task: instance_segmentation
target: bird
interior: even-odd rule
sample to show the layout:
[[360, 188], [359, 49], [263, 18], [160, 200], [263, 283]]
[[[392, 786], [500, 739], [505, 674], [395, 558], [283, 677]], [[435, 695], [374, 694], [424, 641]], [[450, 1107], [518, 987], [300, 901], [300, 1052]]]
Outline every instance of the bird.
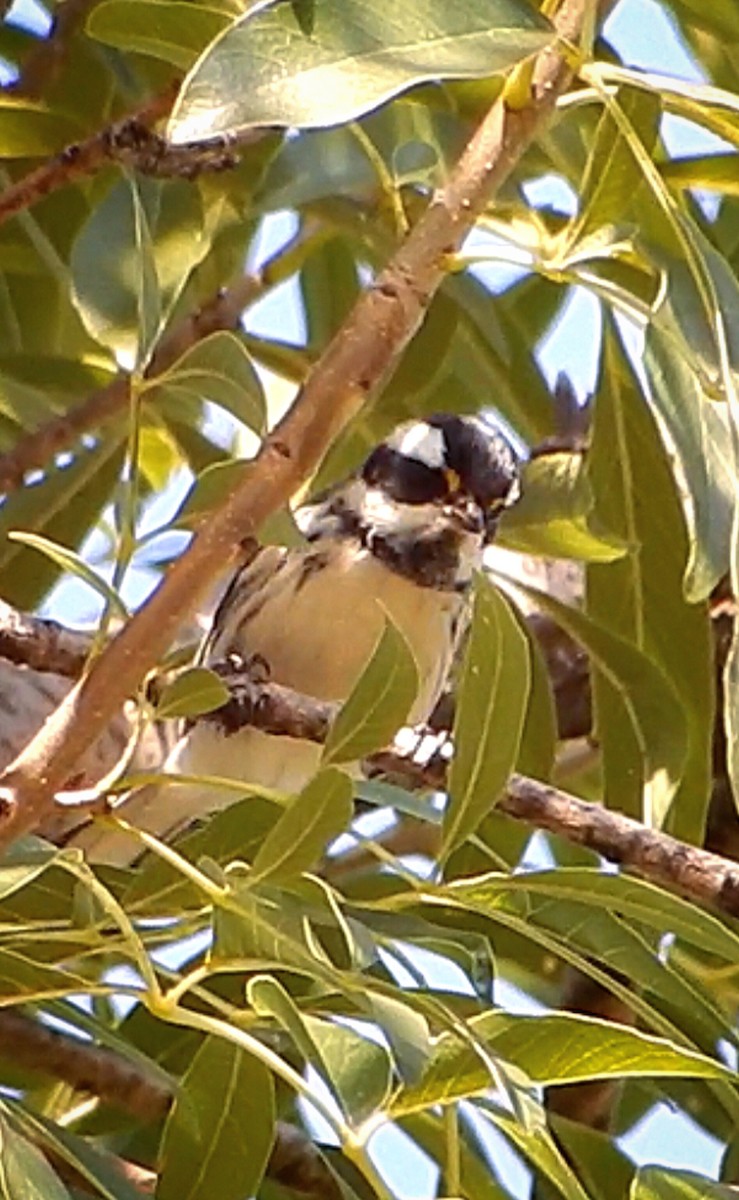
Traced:
[[[369, 453], [361, 468], [296, 512], [296, 520], [305, 540], [297, 547], [263, 546], [252, 560], [235, 571], [217, 607], [198, 659], [204, 666], [224, 663], [232, 654], [245, 661], [259, 660], [271, 680], [322, 701], [343, 701], [352, 690], [390, 618], [406, 638], [417, 664], [419, 688], [407, 721], [420, 724], [429, 716], [446, 682], [459, 640], [469, 619], [471, 584], [503, 510], [515, 502], [520, 492], [519, 460], [507, 438], [476, 417], [441, 413], [403, 423]], [[220, 776], [286, 793], [297, 793], [318, 769], [321, 747], [309, 741], [272, 735], [249, 726], [227, 733], [219, 722], [205, 717], [191, 722], [164, 766], [167, 773]], [[232, 791], [186, 782], [140, 788], [117, 810], [129, 822], [166, 840], [196, 820], [239, 798]], [[71, 839], [93, 861], [128, 866], [143, 852], [138, 838], [97, 821]]]

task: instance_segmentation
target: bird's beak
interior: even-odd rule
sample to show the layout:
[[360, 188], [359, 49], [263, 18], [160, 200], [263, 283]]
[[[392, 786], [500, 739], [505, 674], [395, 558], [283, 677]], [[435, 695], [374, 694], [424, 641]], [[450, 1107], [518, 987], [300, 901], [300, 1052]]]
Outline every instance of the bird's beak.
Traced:
[[460, 530], [466, 533], [481, 534], [485, 528], [485, 519], [479, 504], [472, 498], [466, 495], [459, 495], [452, 498], [445, 508], [449, 515]]

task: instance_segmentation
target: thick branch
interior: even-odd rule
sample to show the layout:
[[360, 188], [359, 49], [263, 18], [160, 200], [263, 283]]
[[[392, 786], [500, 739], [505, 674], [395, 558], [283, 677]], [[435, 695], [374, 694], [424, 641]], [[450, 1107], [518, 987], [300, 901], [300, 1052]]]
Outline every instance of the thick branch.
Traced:
[[[148, 669], [164, 655], [178, 628], [216, 578], [233, 562], [239, 548], [315, 469], [333, 440], [387, 377], [419, 325], [443, 277], [448, 254], [456, 250], [495, 191], [511, 171], [569, 83], [570, 72], [563, 55], [552, 47], [538, 56], [529, 105], [512, 111], [503, 98], [497, 101], [470, 142], [446, 186], [438, 192], [391, 262], [362, 296], [309, 375], [292, 409], [267, 439], [251, 471], [218, 512], [202, 526], [191, 545], [147, 603], [98, 658], [93, 670], [75, 689], [3, 777], [2, 840], [6, 843], [35, 826], [52, 807], [54, 793], [73, 772], [75, 761], [95, 739], [126, 696], [132, 694]], [[556, 20], [558, 35], [575, 43], [589, 0], [563, 0]]]
[[[0, 456], [0, 492], [6, 493], [21, 487], [28, 470], [45, 467], [55, 454], [74, 445], [83, 433], [98, 428], [121, 415], [129, 400], [129, 379], [122, 375], [110, 384], [93, 393], [80, 405], [54, 418], [36, 430], [20, 438], [13, 448]], [[259, 296], [264, 286], [263, 273], [246, 275], [227, 289], [219, 290], [211, 300], [186, 318], [162, 339], [145, 373], [147, 379], [155, 379], [175, 363], [186, 350], [217, 330], [236, 328], [243, 310]]]
[[[147, 1122], [155, 1122], [166, 1116], [175, 1095], [175, 1086], [165, 1078], [132, 1063], [116, 1052], [51, 1029], [23, 1013], [3, 1008], [0, 1012], [0, 1055], [24, 1068], [40, 1071], [68, 1084], [77, 1090], [93, 1094], [107, 1104]], [[270, 1178], [316, 1200], [340, 1200], [340, 1189], [313, 1142], [297, 1127], [278, 1120], [275, 1131], [275, 1140], [267, 1169]]]

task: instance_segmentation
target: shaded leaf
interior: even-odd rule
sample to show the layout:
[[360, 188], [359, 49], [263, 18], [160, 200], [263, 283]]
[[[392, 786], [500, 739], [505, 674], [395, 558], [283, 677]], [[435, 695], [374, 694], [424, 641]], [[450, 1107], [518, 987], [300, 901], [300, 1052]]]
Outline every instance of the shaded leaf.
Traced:
[[709, 398], [699, 375], [686, 359], [683, 339], [680, 335], [673, 311], [666, 304], [647, 329], [644, 360], [652, 395], [660, 416], [665, 422], [687, 481], [691, 502], [686, 511], [691, 533], [690, 556], [686, 569], [686, 588], [689, 600], [697, 601], [705, 598], [728, 569], [736, 468], [730, 433], [728, 407]]
[[63, 112], [42, 101], [20, 96], [3, 95], [0, 99], [0, 158], [28, 158], [53, 154], [80, 137], [84, 128], [67, 112]]
[[86, 30], [88, 35], [107, 45], [123, 50], [149, 55], [165, 60], [181, 70], [187, 71], [201, 52], [229, 23], [226, 14], [214, 7], [171, 0], [158, 0], [154, 6], [147, 0], [108, 0], [92, 9], [87, 21]]
[[193, 717], [218, 709], [228, 702], [230, 695], [229, 689], [221, 678], [213, 671], [205, 667], [197, 666], [184, 671], [163, 689], [157, 701], [156, 710], [157, 719], [192, 716]]
[[248, 995], [258, 1011], [272, 1014], [291, 1036], [301, 1055], [319, 1071], [330, 1087], [348, 1118], [357, 1126], [377, 1111], [385, 1102], [389, 1093], [391, 1077], [391, 1065], [386, 1050], [374, 1041], [362, 1036], [353, 1029], [301, 1012], [287, 992], [277, 981], [269, 977], [258, 977], [250, 982]]
[[594, 664], [603, 674], [619, 696], [628, 714], [644, 765], [644, 788], [649, 793], [645, 800], [648, 812], [664, 815], [682, 778], [688, 751], [687, 720], [675, 688], [659, 666], [632, 643], [618, 636], [580, 611], [555, 601], [552, 597], [517, 581], [510, 580], [521, 591], [527, 595], [568, 633], [586, 648]]
[[[670, 812], [669, 830], [687, 841], [701, 843], [711, 784], [711, 754], [714, 714], [714, 689], [709, 621], [705, 607], [687, 603], [683, 595], [683, 577], [688, 555], [688, 540], [680, 501], [660, 434], [611, 320], [606, 321], [600, 384], [595, 402], [592, 441], [588, 459], [588, 472], [602, 520], [621, 537], [630, 550], [625, 557], [608, 566], [589, 566], [587, 574], [587, 612], [602, 625], [629, 641], [658, 664], [675, 689], [687, 720], [688, 752], [681, 784]], [[596, 671], [594, 685], [598, 737], [603, 755], [605, 794], [610, 808], [641, 813], [642, 753], [632, 734], [631, 720], [611, 684]], [[666, 813], [645, 812], [645, 823], [664, 825]]]
[[483, 576], [477, 576], [471, 630], [465, 654], [457, 701], [454, 730], [455, 751], [449, 775], [449, 801], [443, 822], [442, 855], [447, 856], [474, 831], [500, 794], [515, 764], [529, 696], [531, 672], [528, 643], [506, 601]]
[[17, 530], [13, 530], [8, 533], [9, 540], [39, 551], [49, 559], [61, 570], [77, 577], [99, 595], [110, 606], [111, 610], [119, 619], [126, 620], [130, 614], [117, 591], [75, 552], [39, 535]]
[[244, 1196], [255, 1194], [263, 1176], [273, 1142], [275, 1114], [274, 1089], [271, 1074], [262, 1063], [229, 1041], [208, 1036], [202, 1043], [180, 1085], [165, 1126], [161, 1150], [163, 1166], [157, 1189], [158, 1200], [211, 1200], [216, 1195], [223, 1200], [243, 1200]]
[[41, 1152], [11, 1127], [3, 1118], [0, 1124], [0, 1197], [4, 1200], [70, 1200], [70, 1195]]
[[186, 351], [171, 368], [148, 382], [143, 394], [158, 409], [165, 403], [173, 413], [189, 400], [201, 401], [207, 400], [222, 407], [235, 418], [257, 433], [265, 432], [266, 410], [263, 388], [243, 343], [237, 335], [227, 330], [220, 330], [213, 333]]
[[162, 183], [140, 178], [135, 186], [125, 179], [114, 185], [81, 228], [72, 247], [71, 262], [74, 301], [87, 329], [128, 368], [145, 366], [157, 338], [190, 273], [210, 247], [204, 234], [202, 208], [197, 190], [181, 181]]
[[323, 763], [352, 761], [388, 744], [407, 717], [418, 692], [419, 681], [417, 665], [407, 639], [387, 615], [384, 628], [370, 659], [332, 724], [323, 749]]

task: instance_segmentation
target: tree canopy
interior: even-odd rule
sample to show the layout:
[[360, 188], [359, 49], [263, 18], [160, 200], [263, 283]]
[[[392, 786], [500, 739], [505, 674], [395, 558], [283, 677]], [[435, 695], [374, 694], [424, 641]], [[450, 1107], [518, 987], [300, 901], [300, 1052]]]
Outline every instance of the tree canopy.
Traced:
[[[427, 1196], [474, 1200], [563, 1197], [567, 1200], [729, 1200], [739, 1182], [737, 1056], [739, 657], [736, 641], [739, 417], [739, 10], [732, 0], [659, 0], [704, 81], [691, 83], [623, 63], [607, 34], [617, 0], [207, 0], [68, 0], [36, 6], [49, 27], [29, 29], [5, 0], [0, 49], [7, 81], [0, 95], [0, 713], [0, 1195], [64, 1197], [385, 1200], [406, 1195], [398, 1162], [427, 1162]], [[321, 770], [297, 797], [251, 793], [167, 846], [149, 839], [133, 869], [99, 868], [60, 843], [61, 803], [102, 804], [156, 772], [170, 725], [231, 702], [225, 680], [191, 662], [201, 620], [228, 571], [257, 540], [291, 545], [298, 536], [290, 505], [341, 478], [399, 421], [440, 411], [486, 414], [509, 431], [523, 458], [523, 498], [500, 520], [497, 543], [525, 559], [492, 555], [475, 587], [470, 633], [448, 698], [411, 750], [390, 744], [412, 701], [414, 661], [392, 625], [341, 711], [258, 684], [246, 717], [325, 742]], [[601, 324], [594, 395], [549, 383], [538, 354], [577, 288], [598, 302]], [[663, 1102], [717, 1142], [720, 1167], [712, 1178], [688, 1140], [675, 1165], [636, 1167], [622, 1139]], [[709, 154], [674, 154], [664, 129], [670, 116], [721, 139]], [[346, 765], [366, 758], [369, 778], [357, 783]], [[72, 632], [93, 612], [100, 632]]]

